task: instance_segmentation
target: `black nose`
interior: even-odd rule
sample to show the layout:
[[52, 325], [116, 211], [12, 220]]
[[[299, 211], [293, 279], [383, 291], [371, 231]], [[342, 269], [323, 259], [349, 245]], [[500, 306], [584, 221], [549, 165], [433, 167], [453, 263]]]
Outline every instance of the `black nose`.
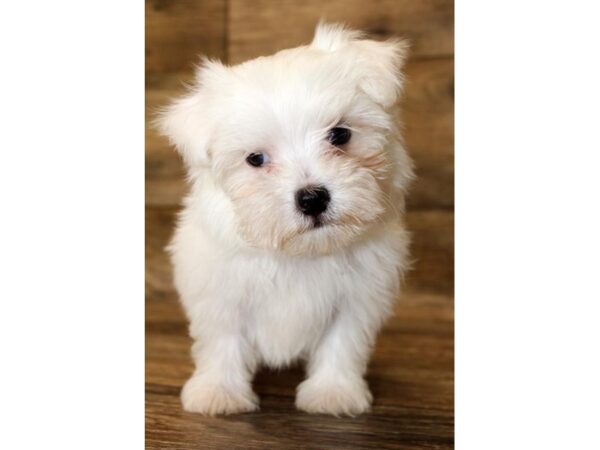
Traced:
[[303, 214], [316, 217], [317, 216], [325, 211], [330, 201], [330, 196], [328, 190], [322, 186], [317, 186], [313, 187], [309, 187], [299, 190], [296, 194], [296, 203], [298, 208]]

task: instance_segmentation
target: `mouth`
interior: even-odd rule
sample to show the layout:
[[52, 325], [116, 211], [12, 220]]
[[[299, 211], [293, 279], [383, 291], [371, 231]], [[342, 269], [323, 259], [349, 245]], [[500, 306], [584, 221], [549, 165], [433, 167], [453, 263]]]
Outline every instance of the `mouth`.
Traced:
[[325, 228], [329, 228], [336, 225], [336, 223], [334, 219], [328, 217], [324, 217], [320, 214], [319, 216], [312, 218], [312, 222], [309, 226], [308, 230], [307, 231], [324, 229]]
[[310, 221], [305, 222], [300, 233], [305, 233], [316, 232], [321, 230], [328, 229], [336, 225], [336, 221], [329, 217], [325, 217], [322, 215], [318, 215], [318, 216], [310, 218]]
[[303, 226], [301, 233], [307, 233], [321, 229], [325, 228], [331, 224], [331, 221], [319, 216], [316, 217], [311, 217], [309, 222], [308, 220]]

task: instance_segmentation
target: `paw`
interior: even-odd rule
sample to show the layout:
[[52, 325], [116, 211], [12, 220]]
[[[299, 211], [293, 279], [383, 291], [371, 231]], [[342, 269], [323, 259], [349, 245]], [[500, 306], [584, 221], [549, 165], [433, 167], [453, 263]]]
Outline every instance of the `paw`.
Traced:
[[182, 404], [185, 411], [211, 416], [222, 414], [226, 415], [231, 414], [255, 411], [259, 409], [258, 402], [258, 398], [249, 385], [243, 386], [228, 386], [201, 375], [196, 375], [189, 379], [184, 386], [181, 395]]
[[368, 388], [367, 384], [362, 378], [333, 380], [327, 380], [311, 377], [303, 382], [298, 386], [296, 400], [296, 407], [299, 409], [309, 413], [331, 414], [337, 416], [343, 415], [354, 416], [365, 412], [369, 410], [372, 400], [372, 396]]

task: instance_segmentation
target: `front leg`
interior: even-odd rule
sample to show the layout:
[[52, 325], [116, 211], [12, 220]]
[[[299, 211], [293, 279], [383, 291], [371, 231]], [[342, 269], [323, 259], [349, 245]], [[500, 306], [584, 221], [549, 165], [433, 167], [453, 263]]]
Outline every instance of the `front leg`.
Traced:
[[327, 333], [310, 355], [308, 367], [308, 378], [297, 387], [296, 407], [310, 413], [318, 413], [353, 416], [368, 411], [372, 401], [372, 396], [364, 377], [373, 341], [378, 325], [372, 322], [361, 322], [358, 317], [353, 317], [350, 312], [341, 312], [336, 319]]
[[182, 403], [185, 410], [206, 415], [229, 414], [254, 411], [258, 409], [258, 398], [252, 389], [251, 382], [256, 363], [251, 352], [246, 346], [243, 336], [222, 330], [215, 330], [214, 323], [211, 327], [211, 334], [204, 333], [194, 344], [192, 351], [196, 368], [194, 374], [186, 383], [181, 394]]

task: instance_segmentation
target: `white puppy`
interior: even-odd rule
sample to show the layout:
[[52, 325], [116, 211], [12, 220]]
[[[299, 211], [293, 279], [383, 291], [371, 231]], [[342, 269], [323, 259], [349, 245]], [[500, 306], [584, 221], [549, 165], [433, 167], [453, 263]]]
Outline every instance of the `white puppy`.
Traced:
[[210, 415], [258, 410], [258, 400], [250, 384], [259, 364], [280, 368], [298, 359], [307, 360], [307, 379], [297, 388], [296, 407], [307, 412], [354, 415], [369, 410], [372, 398], [364, 377], [376, 334], [398, 295], [399, 279], [407, 264], [408, 235], [401, 222], [405, 191], [412, 176], [412, 164], [403, 147], [396, 112], [403, 79], [400, 72], [407, 46], [400, 40], [381, 42], [363, 39], [360, 33], [339, 26], [320, 24], [311, 44], [228, 67], [216, 61], [205, 61], [197, 71], [197, 79], [187, 94], [168, 107], [159, 118], [160, 127], [184, 157], [191, 186], [170, 247], [175, 271], [175, 283], [189, 320], [196, 371], [183, 387], [182, 400], [185, 410]]

